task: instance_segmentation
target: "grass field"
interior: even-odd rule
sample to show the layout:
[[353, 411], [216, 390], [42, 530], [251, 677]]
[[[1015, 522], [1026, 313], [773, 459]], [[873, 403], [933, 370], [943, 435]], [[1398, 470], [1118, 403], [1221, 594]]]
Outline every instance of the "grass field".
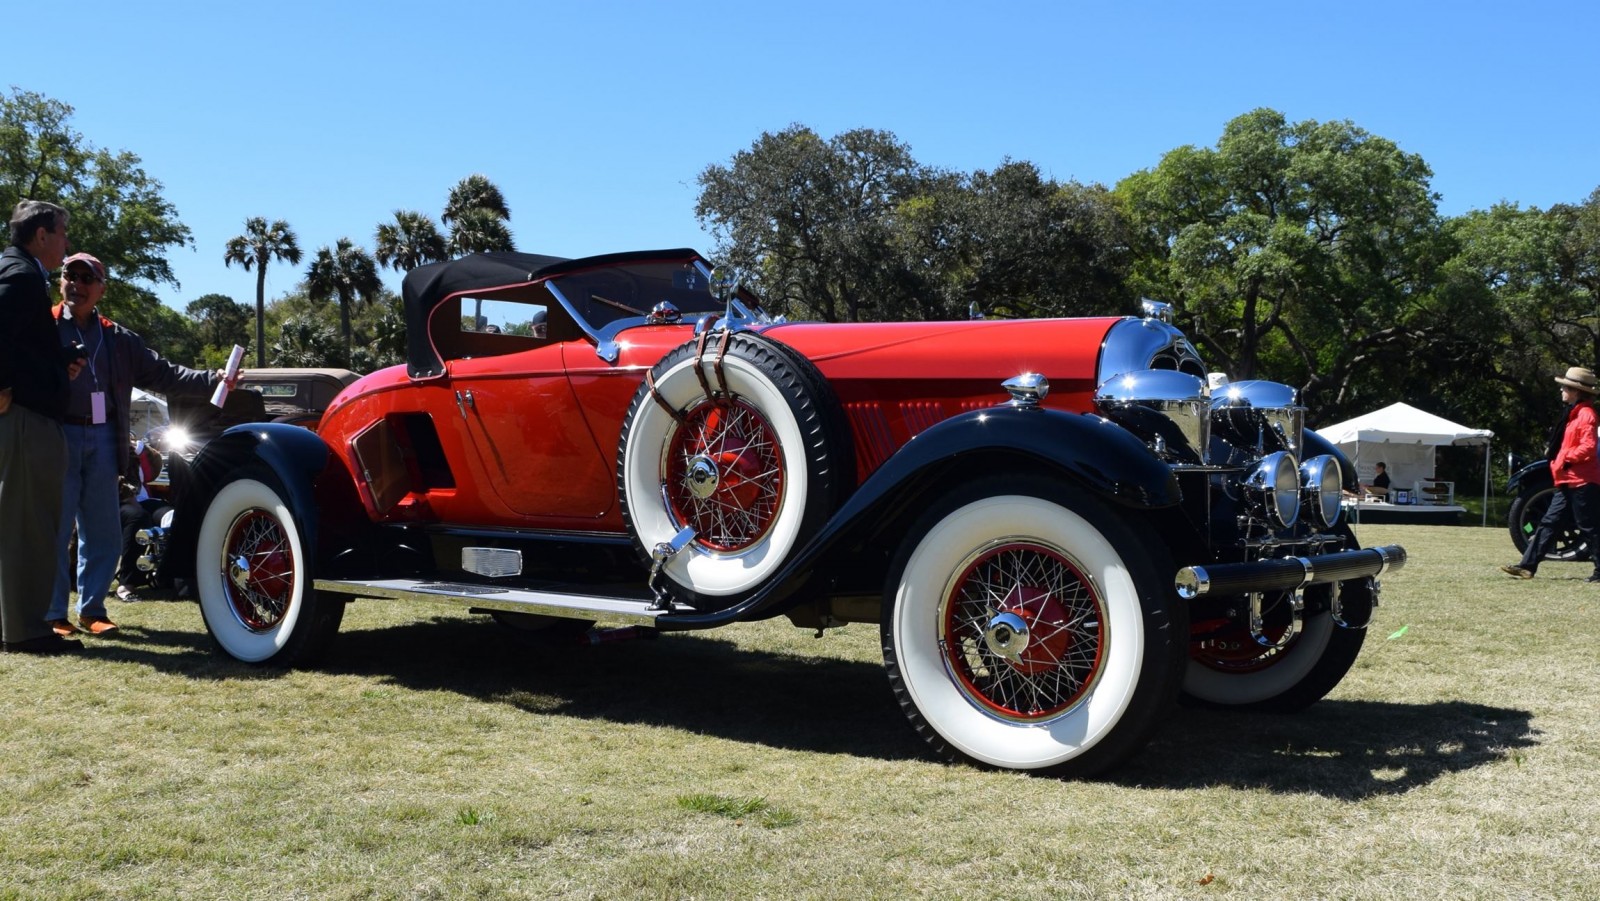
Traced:
[[875, 628], [854, 625], [817, 639], [783, 621], [572, 650], [527, 651], [485, 618], [437, 608], [365, 600], [351, 606], [329, 662], [312, 671], [276, 672], [232, 663], [212, 651], [195, 606], [181, 603], [112, 604], [125, 633], [70, 659], [0, 655], [0, 898], [898, 898], [1559, 899], [1600, 897], [1600, 587], [1583, 583], [1587, 564], [1547, 564], [1535, 581], [1511, 581], [1495, 569], [1515, 557], [1501, 529], [1360, 526], [1363, 542], [1406, 544], [1411, 565], [1385, 578], [1383, 604], [1357, 667], [1327, 700], [1294, 717], [1179, 710], [1144, 751], [1102, 780], [1071, 782], [941, 764], [930, 758], [896, 710], [883, 675]]

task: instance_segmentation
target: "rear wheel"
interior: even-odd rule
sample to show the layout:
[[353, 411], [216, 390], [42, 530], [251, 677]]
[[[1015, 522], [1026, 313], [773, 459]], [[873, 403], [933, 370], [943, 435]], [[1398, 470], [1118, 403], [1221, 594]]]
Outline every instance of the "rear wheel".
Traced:
[[276, 479], [268, 472], [245, 469], [223, 484], [205, 508], [196, 550], [196, 585], [205, 626], [221, 648], [236, 659], [251, 663], [290, 665], [310, 661], [330, 644], [342, 619], [344, 602], [314, 590], [311, 563], [301, 530]]
[[1137, 750], [1174, 699], [1181, 672], [1183, 612], [1150, 552], [1161, 546], [1147, 530], [1050, 481], [994, 477], [958, 491], [932, 509], [908, 532], [890, 573], [881, 632], [885, 662], [897, 700], [916, 730], [940, 753], [988, 766], [1086, 776], [1117, 763]]

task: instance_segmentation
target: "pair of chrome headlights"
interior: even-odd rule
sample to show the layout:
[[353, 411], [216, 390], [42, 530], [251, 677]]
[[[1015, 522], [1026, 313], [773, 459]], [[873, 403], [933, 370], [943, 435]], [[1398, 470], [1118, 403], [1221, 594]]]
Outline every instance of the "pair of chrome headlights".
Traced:
[[1321, 455], [1300, 463], [1288, 451], [1278, 451], [1263, 457], [1250, 471], [1243, 483], [1252, 506], [1276, 528], [1289, 528], [1299, 520], [1303, 506], [1308, 508], [1317, 527], [1327, 528], [1337, 524], [1341, 513], [1342, 471], [1337, 459], [1331, 455]]

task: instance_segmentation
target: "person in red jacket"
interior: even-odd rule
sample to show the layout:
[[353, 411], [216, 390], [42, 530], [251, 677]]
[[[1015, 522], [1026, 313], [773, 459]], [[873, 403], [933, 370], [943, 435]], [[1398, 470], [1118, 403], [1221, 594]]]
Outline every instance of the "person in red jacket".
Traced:
[[1593, 583], [1600, 582], [1600, 459], [1597, 455], [1597, 416], [1594, 404], [1597, 388], [1596, 374], [1587, 368], [1573, 367], [1555, 380], [1560, 386], [1562, 401], [1568, 405], [1560, 446], [1550, 463], [1556, 490], [1548, 508], [1519, 563], [1500, 567], [1504, 573], [1522, 579], [1533, 579], [1540, 561], [1553, 543], [1557, 530], [1569, 510], [1595, 561], [1595, 570], [1586, 581]]

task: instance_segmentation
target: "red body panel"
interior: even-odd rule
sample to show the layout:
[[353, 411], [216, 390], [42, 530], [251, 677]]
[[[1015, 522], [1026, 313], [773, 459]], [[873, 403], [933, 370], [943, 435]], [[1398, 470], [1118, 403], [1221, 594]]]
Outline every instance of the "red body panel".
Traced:
[[[369, 375], [347, 388], [325, 415], [318, 432], [355, 474], [364, 472], [352, 442], [373, 424], [387, 418], [392, 426], [410, 414], [427, 414], [454, 485], [418, 478], [418, 448], [401, 440], [412, 483], [402, 498], [382, 509], [366, 485], [361, 492], [370, 518], [390, 522], [427, 522], [616, 533], [625, 531], [616, 496], [617, 448], [627, 409], [646, 372], [669, 351], [693, 336], [689, 326], [642, 326], [619, 334], [617, 362], [602, 361], [589, 341], [578, 340], [505, 355], [447, 361], [443, 377], [414, 382], [400, 366]], [[1090, 410], [1100, 345], [1115, 318], [1094, 319], [855, 324], [794, 323], [771, 327], [765, 333], [814, 362], [845, 407], [855, 439], [858, 477], [864, 480], [906, 441], [948, 417], [1006, 401], [1001, 381], [1024, 372], [1040, 372], [1052, 382], [1045, 406], [1072, 411]]]

